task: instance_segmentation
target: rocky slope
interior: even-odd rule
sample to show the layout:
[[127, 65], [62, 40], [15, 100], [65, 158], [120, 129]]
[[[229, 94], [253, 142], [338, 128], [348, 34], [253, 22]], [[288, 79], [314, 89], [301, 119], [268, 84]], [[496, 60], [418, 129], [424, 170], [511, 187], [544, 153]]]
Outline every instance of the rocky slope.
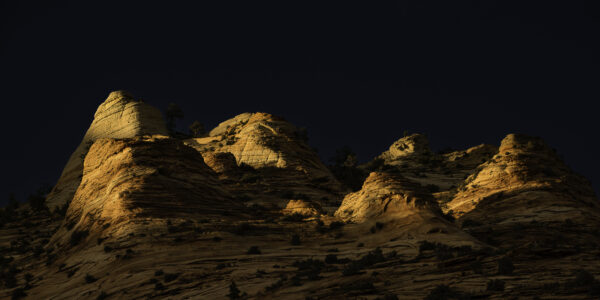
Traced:
[[180, 141], [159, 136], [159, 137], [138, 137], [131, 139], [99, 139], [91, 147], [84, 161], [83, 178], [69, 206], [62, 226], [52, 238], [51, 243], [57, 246], [67, 245], [75, 235], [83, 233], [90, 238], [110, 237], [111, 240], [125, 237], [136, 230], [136, 224], [169, 218], [222, 218], [226, 215], [240, 215], [243, 210], [243, 205], [235, 201], [230, 193], [223, 189], [215, 173], [205, 165], [201, 155], [195, 150], [184, 145]]
[[481, 145], [464, 150], [436, 153], [432, 152], [424, 135], [409, 135], [395, 142], [388, 151], [348, 174], [369, 173], [358, 192], [347, 192], [307, 144], [303, 132], [279, 117], [264, 113], [244, 113], [222, 123], [203, 138], [167, 137], [159, 112], [122, 92], [115, 92], [101, 105], [82, 144], [71, 157], [57, 185], [46, 199], [48, 206], [69, 205], [63, 210], [46, 210], [27, 205], [1, 210], [0, 235], [0, 298], [53, 299], [425, 299], [594, 299], [600, 297], [600, 230], [600, 205], [588, 181], [572, 172], [541, 139], [510, 134], [497, 146]]
[[102, 138], [129, 138], [137, 136], [157, 134], [167, 135], [167, 131], [163, 121], [162, 116], [159, 110], [136, 99], [125, 91], [116, 91], [109, 94], [108, 98], [99, 106], [94, 116], [93, 121], [80, 144], [75, 150], [69, 159], [58, 181], [47, 200], [48, 206], [54, 207], [63, 205], [71, 200], [81, 180], [83, 168], [83, 160], [92, 143], [96, 140]]
[[[303, 131], [297, 128], [283, 119], [266, 113], [244, 113], [222, 123], [210, 132], [208, 137], [189, 139], [184, 142], [198, 150], [205, 158], [208, 164], [223, 177], [236, 182], [228, 186], [238, 195], [254, 195], [254, 200], [247, 203], [285, 208], [289, 201], [302, 200], [315, 207], [322, 207], [327, 211], [333, 212], [339, 204], [344, 190], [313, 150], [306, 143]], [[239, 181], [247, 183], [240, 187]]]

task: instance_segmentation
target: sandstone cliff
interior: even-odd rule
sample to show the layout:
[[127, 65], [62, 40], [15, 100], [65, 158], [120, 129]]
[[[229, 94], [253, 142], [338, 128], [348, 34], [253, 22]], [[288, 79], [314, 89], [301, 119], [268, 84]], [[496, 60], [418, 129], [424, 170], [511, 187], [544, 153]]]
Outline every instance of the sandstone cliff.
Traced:
[[0, 298], [57, 299], [222, 299], [238, 296], [248, 299], [437, 299], [442, 297], [458, 299], [597, 299], [600, 295], [600, 251], [600, 204], [588, 181], [572, 172], [548, 146], [537, 138], [510, 134], [497, 146], [485, 145], [443, 153], [432, 153], [425, 136], [416, 134], [401, 138], [379, 157], [353, 171], [371, 171], [358, 192], [346, 192], [305, 142], [304, 133], [282, 119], [265, 113], [244, 113], [220, 124], [205, 138], [183, 139], [167, 137], [158, 111], [132, 99], [123, 92], [115, 92], [99, 108], [94, 121], [49, 198], [50, 205], [69, 204], [67, 212], [31, 211], [26, 206], [10, 212], [10, 218], [0, 224]]
[[74, 232], [85, 232], [93, 237], [108, 236], [114, 239], [125, 236], [134, 230], [128, 226], [133, 223], [157, 219], [195, 217], [207, 218], [216, 216], [220, 218], [225, 215], [238, 214], [244, 210], [240, 204], [232, 200], [232, 195], [223, 189], [215, 173], [205, 165], [201, 155], [195, 150], [184, 145], [178, 140], [166, 138], [149, 138], [137, 137], [132, 139], [98, 139], [91, 147], [84, 161], [83, 178], [67, 210], [63, 226], [52, 238], [60, 244], [67, 245]]
[[266, 113], [244, 113], [222, 123], [210, 132], [208, 137], [191, 139], [184, 141], [204, 155], [207, 164], [224, 178], [236, 181], [230, 186], [238, 195], [253, 194], [256, 199], [252, 203], [283, 208], [292, 200], [301, 200], [315, 203], [312, 207], [323, 207], [330, 211], [334, 210], [341, 200], [342, 187], [312, 149], [304, 141], [303, 132], [283, 119]]
[[83, 160], [92, 143], [96, 140], [102, 138], [129, 138], [137, 136], [157, 134], [166, 135], [168, 134], [159, 110], [138, 100], [136, 100], [129, 94], [123, 91], [116, 91], [110, 93], [108, 97], [98, 108], [94, 116], [93, 121], [79, 145], [69, 159], [57, 183], [47, 199], [47, 203], [50, 208], [63, 205], [71, 200], [80, 182], [83, 168]]
[[570, 170], [561, 160], [557, 154], [540, 139], [516, 134], [511, 134], [502, 140], [498, 153], [485, 163], [478, 167], [478, 171], [468, 177], [462, 185], [458, 187], [456, 194], [445, 209], [451, 210], [459, 217], [464, 227], [469, 228], [473, 234], [493, 243], [506, 243], [523, 245], [524, 240], [538, 244], [543, 244], [557, 251], [562, 246], [555, 243], [557, 239], [564, 245], [585, 247], [589, 245], [587, 237], [594, 236], [593, 232], [600, 224], [600, 204], [588, 181]]

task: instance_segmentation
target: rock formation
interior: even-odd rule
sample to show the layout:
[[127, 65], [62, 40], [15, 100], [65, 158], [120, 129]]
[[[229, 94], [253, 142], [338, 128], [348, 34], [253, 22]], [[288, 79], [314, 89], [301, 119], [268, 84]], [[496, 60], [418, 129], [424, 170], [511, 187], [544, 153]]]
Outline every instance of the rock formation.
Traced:
[[224, 122], [203, 138], [168, 137], [159, 112], [121, 92], [114, 92], [98, 109], [93, 122], [46, 202], [67, 210], [31, 210], [28, 205], [0, 210], [0, 298], [42, 299], [221, 299], [238, 296], [247, 299], [440, 299], [598, 299], [600, 295], [600, 230], [600, 203], [586, 179], [573, 173], [547, 145], [537, 138], [514, 134], [508, 135], [499, 146], [484, 145], [442, 153], [432, 152], [424, 135], [415, 134], [400, 139], [376, 159], [357, 168], [345, 165], [360, 181], [368, 170], [368, 175], [357, 192], [345, 191], [306, 142], [305, 133], [282, 119], [265, 113], [244, 113]]
[[399, 160], [402, 160], [402, 158], [413, 156], [427, 156], [431, 154], [428, 139], [424, 135], [420, 134], [414, 134], [403, 137], [392, 144], [388, 150], [383, 153], [378, 157], [384, 159], [385, 162], [389, 164], [397, 164]]
[[166, 138], [149, 138], [138, 137], [130, 139], [98, 139], [91, 147], [84, 161], [83, 178], [67, 210], [63, 228], [53, 237], [64, 245], [74, 232], [86, 232], [93, 236], [107, 235], [106, 231], [112, 232], [111, 236], [115, 238], [122, 234], [129, 234], [126, 224], [140, 220], [192, 217], [208, 217], [239, 213], [244, 210], [240, 204], [232, 200], [232, 195], [222, 188], [216, 174], [204, 164], [202, 156], [196, 151], [177, 140]]
[[[343, 191], [342, 187], [312, 149], [303, 141], [303, 132], [283, 119], [266, 113], [244, 113], [222, 123], [212, 130], [208, 137], [190, 139], [185, 142], [199, 151], [204, 156], [206, 161], [216, 172], [221, 173], [226, 177], [247, 183], [243, 188], [238, 185], [232, 188], [237, 190], [237, 194], [244, 193], [261, 194], [262, 196], [258, 202], [262, 205], [268, 205], [273, 204], [283, 209], [287, 204], [289, 200], [301, 200], [314, 202], [314, 207], [326, 207], [332, 212], [339, 203], [340, 195]], [[233, 168], [230, 156], [234, 157], [239, 168]]]
[[383, 172], [372, 172], [365, 181], [361, 190], [347, 195], [344, 199], [341, 205], [334, 215], [346, 221], [357, 222], [363, 222], [370, 219], [391, 218], [402, 218], [415, 213], [424, 212], [430, 213], [441, 212], [434, 198], [428, 193], [417, 183], [411, 181], [398, 174]]
[[[535, 232], [536, 239], [548, 238], [552, 240], [560, 235], [563, 239], [571, 235], [570, 244], [574, 246], [580, 243], [588, 244], [586, 237], [592, 229], [600, 226], [600, 204], [589, 182], [584, 178], [573, 173], [561, 160], [557, 154], [540, 139], [516, 134], [511, 134], [502, 140], [498, 153], [485, 163], [478, 167], [477, 171], [466, 179], [446, 208], [458, 216], [465, 227], [471, 228], [473, 235], [484, 235], [492, 227], [496, 242], [523, 244], [523, 239], [531, 241], [527, 231]], [[540, 232], [540, 227], [545, 229]]]
[[48, 197], [47, 202], [48, 206], [52, 208], [66, 204], [72, 199], [81, 179], [83, 167], [83, 160], [92, 143], [96, 140], [102, 138], [129, 138], [137, 136], [157, 134], [164, 135], [168, 134], [161, 114], [159, 110], [134, 98], [129, 94], [123, 91], [116, 91], [110, 93], [108, 97], [98, 108], [94, 116], [94, 120], [87, 131], [81, 142], [69, 159], [57, 183]]

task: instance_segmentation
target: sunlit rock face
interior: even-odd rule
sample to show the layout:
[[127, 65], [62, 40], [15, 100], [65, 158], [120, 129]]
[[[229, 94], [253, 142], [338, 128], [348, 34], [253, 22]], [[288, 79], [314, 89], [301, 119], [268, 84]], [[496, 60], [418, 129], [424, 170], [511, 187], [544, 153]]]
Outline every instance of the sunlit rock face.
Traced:
[[167, 138], [137, 137], [130, 139], [99, 139], [91, 147], [84, 161], [83, 178], [69, 206], [62, 228], [53, 238], [65, 245], [72, 232], [83, 231], [98, 235], [107, 231], [114, 237], [126, 231], [127, 224], [141, 219], [190, 218], [231, 215], [242, 211], [242, 206], [232, 200], [232, 195], [222, 188], [216, 174], [205, 164], [201, 154], [177, 140]]
[[477, 243], [475, 239], [459, 229], [450, 222], [445, 219], [434, 197], [419, 184], [407, 179], [397, 172], [371, 172], [360, 190], [346, 195], [341, 205], [335, 213], [335, 217], [345, 221], [369, 228], [371, 233], [381, 231], [381, 238], [388, 237], [388, 234], [398, 237], [414, 239], [427, 239], [433, 237], [448, 244]]
[[419, 183], [424, 186], [435, 186], [439, 191], [449, 190], [462, 182], [466, 176], [472, 174], [479, 165], [485, 162], [499, 150], [496, 146], [483, 144], [464, 150], [453, 150], [442, 153], [434, 153], [429, 147], [429, 143], [427, 137], [421, 134], [413, 134], [404, 137], [393, 143], [390, 148], [381, 154], [372, 162], [363, 166], [367, 168], [372, 167], [374, 163], [379, 162], [384, 168], [391, 169], [395, 169], [403, 174], [406, 178]]
[[425, 192], [419, 184], [411, 181], [398, 174], [383, 172], [372, 172], [365, 181], [361, 190], [346, 195], [341, 205], [334, 215], [347, 221], [358, 222], [363, 222], [370, 219], [380, 218], [390, 216], [401, 218], [414, 213], [422, 212], [440, 212], [434, 198], [429, 194]]
[[87, 131], [82, 141], [71, 156], [62, 172], [59, 180], [47, 199], [48, 205], [50, 207], [60, 206], [68, 202], [72, 199], [81, 179], [83, 167], [83, 160], [93, 142], [98, 139], [103, 138], [129, 138], [144, 135], [168, 135], [160, 110], [133, 98], [130, 94], [123, 91], [115, 91], [110, 93], [108, 97], [98, 108], [94, 116], [94, 120]]
[[281, 118], [270, 114], [260, 113], [245, 113], [223, 122], [210, 132], [210, 137], [195, 139], [193, 145], [204, 151], [229, 152], [233, 154], [238, 164], [245, 164], [254, 168], [271, 167], [299, 170], [317, 176], [330, 176], [328, 169], [324, 166], [316, 154], [303, 140], [301, 131], [293, 125]]
[[428, 140], [424, 135], [420, 134], [414, 134], [403, 137], [392, 144], [388, 150], [379, 156], [388, 162], [396, 160], [403, 157], [415, 155], [427, 155], [431, 153]]
[[[504, 209], [510, 209], [511, 205], [520, 209], [519, 215], [534, 213], [538, 218], [542, 218], [546, 215], [540, 212], [552, 206], [557, 207], [564, 205], [573, 206], [588, 205], [597, 206], [598, 202], [588, 181], [572, 172], [562, 161], [557, 154], [540, 139], [523, 135], [510, 134], [502, 140], [498, 153], [487, 162], [481, 165], [476, 173], [467, 178], [452, 201], [448, 204], [448, 208], [460, 215], [470, 212], [477, 207], [481, 208], [486, 205], [493, 205], [489, 208], [494, 210], [494, 215], [501, 215]], [[530, 205], [521, 206], [518, 199], [522, 197], [524, 202], [540, 202], [535, 205], [539, 212], [529, 211], [525, 208]], [[501, 203], [507, 206], [500, 210], [500, 207], [492, 208]], [[520, 194], [517, 198], [513, 198], [508, 195], [516, 196]], [[504, 199], [499, 201], [491, 199]]]
[[[205, 158], [206, 163], [224, 178], [246, 181], [250, 174], [256, 178], [254, 185], [249, 185], [245, 190], [239, 190], [239, 186], [233, 186], [232, 189], [238, 189], [240, 193], [245, 192], [252, 193], [261, 205], [275, 205], [282, 209], [286, 207], [289, 200], [300, 200], [296, 195], [301, 195], [302, 199], [313, 203], [315, 207], [328, 206], [331, 211], [335, 210], [335, 206], [339, 205], [343, 188], [320, 159], [313, 149], [307, 145], [304, 132], [282, 118], [266, 113], [243, 113], [229, 120], [223, 122], [210, 132], [208, 137], [189, 139], [184, 142], [198, 150]], [[232, 167], [232, 157], [239, 168]]]
[[575, 248], [588, 243], [590, 231], [600, 226], [600, 204], [589, 182], [584, 178], [572, 172], [563, 162], [555, 152], [540, 139], [523, 135], [510, 134], [502, 140], [498, 153], [481, 166], [458, 187], [455, 196], [447, 203], [446, 210], [453, 211], [465, 228], [469, 229], [472, 234], [493, 244], [518, 245], [525, 243], [534, 243], [543, 251], [556, 251], [556, 239], [560, 238], [562, 242], [566, 241]]

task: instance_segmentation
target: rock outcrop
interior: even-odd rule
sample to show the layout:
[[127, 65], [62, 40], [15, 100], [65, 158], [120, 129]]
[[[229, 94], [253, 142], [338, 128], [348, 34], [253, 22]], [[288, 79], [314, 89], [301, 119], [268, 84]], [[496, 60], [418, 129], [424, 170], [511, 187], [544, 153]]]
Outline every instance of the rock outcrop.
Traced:
[[388, 150], [382, 153], [379, 157], [389, 164], [394, 164], [403, 158], [410, 156], [428, 155], [432, 154], [431, 153], [428, 140], [425, 135], [419, 134], [414, 134], [403, 137], [392, 144]]
[[169, 135], [159, 110], [134, 98], [129, 94], [123, 91], [115, 91], [110, 93], [108, 97], [98, 108], [94, 116], [94, 120], [87, 131], [81, 142], [69, 159], [57, 183], [47, 199], [47, 203], [50, 208], [63, 205], [72, 199], [81, 179], [83, 167], [83, 161], [92, 143], [96, 140], [102, 138], [129, 138], [137, 136], [158, 134], [159, 135]]
[[[343, 191], [342, 187], [312, 149], [306, 144], [303, 131], [279, 117], [260, 112], [258, 113], [244, 113], [222, 123], [210, 132], [208, 137], [189, 139], [184, 142], [196, 149], [205, 157], [207, 164], [223, 177], [237, 181], [229, 187], [238, 194], [246, 194], [261, 195], [257, 197], [258, 204], [265, 205], [273, 204], [282, 209], [286, 206], [289, 200], [303, 200], [314, 203], [315, 207], [323, 207], [333, 212], [338, 204]], [[233, 167], [231, 161], [232, 156], [238, 168]]]
[[283, 119], [266, 113], [244, 113], [222, 123], [210, 132], [210, 137], [196, 139], [190, 142], [192, 146], [196, 147], [202, 151], [229, 152], [235, 156], [238, 165], [245, 164], [254, 168], [272, 167], [298, 170], [317, 177], [322, 176], [331, 176], [328, 170], [322, 163], [316, 154], [302, 139], [302, 132], [294, 126]]
[[346, 195], [341, 205], [334, 215], [346, 221], [357, 222], [363, 222], [370, 219], [375, 219], [388, 217], [396, 217], [401, 218], [411, 214], [424, 211], [431, 212], [441, 212], [432, 196], [428, 193], [417, 183], [411, 181], [398, 174], [383, 172], [372, 172], [365, 181], [361, 190]]
[[[475, 172], [477, 167], [491, 158], [499, 149], [495, 146], [482, 144], [465, 150], [459, 150], [441, 154], [432, 152], [429, 147], [429, 143], [425, 135], [419, 134], [413, 134], [404, 137], [393, 143], [388, 150], [384, 152], [369, 163], [365, 164], [360, 168], [372, 170], [395, 170], [402, 173], [407, 178], [431, 189], [436, 192], [448, 191], [463, 182], [466, 177]], [[441, 196], [446, 202], [449, 195], [445, 194]]]
[[545, 253], [549, 255], [562, 255], [579, 251], [584, 248], [595, 247], [590, 241], [595, 240], [595, 232], [600, 224], [600, 204], [589, 182], [584, 178], [572, 172], [562, 161], [557, 154], [540, 139], [523, 135], [511, 134], [503, 139], [498, 153], [491, 159], [482, 165], [459, 186], [457, 192], [444, 208], [459, 217], [460, 224], [473, 235], [490, 244], [518, 247], [523, 247], [530, 251]]
[[[488, 161], [482, 164], [477, 171], [465, 180], [452, 201], [448, 203], [448, 208], [460, 215], [467, 213], [479, 207], [490, 205], [490, 209], [494, 209], [494, 216], [502, 215], [502, 211], [492, 203], [504, 203], [508, 207], [513, 206], [518, 207], [519, 212], [513, 211], [519, 215], [531, 215], [538, 219], [546, 215], [527, 210], [526, 207], [534, 207], [541, 212], [551, 207], [557, 208], [563, 204], [573, 207], [598, 207], [598, 202], [588, 181], [572, 172], [561, 160], [557, 154], [540, 139], [516, 134], [511, 134], [502, 140], [499, 152]], [[506, 201], [509, 195], [516, 194], [527, 195], [529, 205], [520, 205], [516, 202], [512, 204], [507, 203], [515, 200]], [[531, 201], [536, 202], [534, 206]], [[517, 216], [512, 214], [512, 218]]]
[[205, 164], [201, 155], [196, 151], [177, 140], [166, 138], [149, 138], [138, 137], [130, 139], [99, 139], [91, 147], [84, 161], [83, 178], [68, 208], [63, 226], [52, 239], [66, 245], [73, 232], [87, 232], [92, 236], [107, 235], [105, 231], [111, 231], [110, 236], [116, 237], [128, 233], [126, 224], [139, 220], [193, 217], [209, 218], [211, 216], [233, 215], [242, 211], [242, 206], [233, 200], [231, 195], [221, 187], [216, 174]]
[[419, 184], [404, 177], [400, 174], [395, 172], [372, 172], [365, 181], [361, 190], [347, 195], [339, 208], [335, 213], [335, 217], [370, 229], [371, 233], [382, 231], [378, 236], [363, 238], [380, 244], [382, 238], [397, 237], [425, 240], [434, 238], [447, 244], [458, 245], [478, 245], [477, 241], [444, 218], [442, 212], [433, 196]]

